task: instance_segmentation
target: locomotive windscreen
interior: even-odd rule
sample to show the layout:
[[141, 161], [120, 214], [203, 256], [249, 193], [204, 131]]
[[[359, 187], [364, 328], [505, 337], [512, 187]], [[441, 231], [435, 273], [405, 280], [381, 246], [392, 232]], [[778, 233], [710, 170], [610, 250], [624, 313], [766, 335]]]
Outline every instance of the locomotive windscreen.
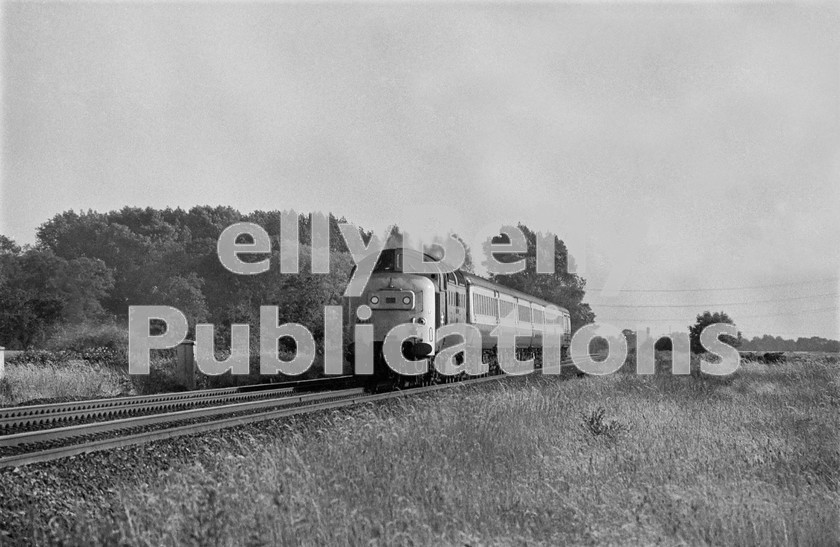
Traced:
[[402, 254], [399, 249], [384, 249], [381, 253], [374, 268], [373, 272], [402, 272]]
[[[390, 248], [382, 250], [374, 267], [373, 272], [387, 272], [404, 273], [403, 248]], [[410, 260], [420, 260], [426, 263], [440, 262], [428, 254], [424, 253], [419, 253], [416, 251], [408, 250], [408, 252], [418, 254], [416, 259], [413, 255]]]

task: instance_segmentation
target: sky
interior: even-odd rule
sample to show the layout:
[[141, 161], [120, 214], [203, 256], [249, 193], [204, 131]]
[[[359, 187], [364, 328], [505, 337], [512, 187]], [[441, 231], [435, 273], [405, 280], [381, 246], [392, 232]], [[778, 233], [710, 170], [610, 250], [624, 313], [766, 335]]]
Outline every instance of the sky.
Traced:
[[599, 319], [617, 326], [664, 332], [684, 330], [702, 310], [725, 310], [746, 335], [840, 337], [840, 32], [840, 7], [835, 3], [519, 3], [160, 3], [7, 3], [2, 4], [2, 151], [0, 159], [0, 232], [22, 243], [34, 243], [38, 225], [68, 209], [108, 211], [126, 206], [177, 207], [229, 205], [240, 210], [328, 211], [381, 234], [393, 223], [422, 238], [455, 230], [476, 248], [501, 225], [519, 222], [564, 239], [588, 283], [587, 297]]

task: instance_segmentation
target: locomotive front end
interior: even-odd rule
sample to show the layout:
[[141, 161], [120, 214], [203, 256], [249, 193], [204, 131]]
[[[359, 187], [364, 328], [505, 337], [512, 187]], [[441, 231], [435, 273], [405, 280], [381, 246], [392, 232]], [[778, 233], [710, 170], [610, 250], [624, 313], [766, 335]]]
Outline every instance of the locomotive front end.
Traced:
[[[383, 252], [361, 295], [348, 300], [348, 314], [351, 325], [373, 325], [373, 377], [369, 380], [374, 383], [392, 382], [398, 379], [398, 375], [389, 367], [385, 359], [383, 348], [385, 339], [395, 327], [405, 324], [414, 324], [416, 334], [403, 341], [401, 348], [403, 357], [408, 360], [422, 361], [433, 357], [436, 345], [436, 285], [430, 277], [422, 274], [406, 273], [402, 272], [402, 253], [396, 249], [388, 249]], [[355, 368], [358, 372], [361, 368], [357, 362]]]
[[403, 352], [407, 358], [424, 358], [432, 355], [435, 344], [435, 291], [433, 283], [427, 278], [419, 275], [405, 274], [386, 275], [374, 274], [371, 278], [365, 291], [360, 299], [361, 303], [367, 305], [372, 312], [368, 322], [373, 325], [374, 343], [378, 346], [382, 344], [390, 331], [395, 327], [401, 324], [411, 323], [420, 326], [418, 330], [419, 336], [411, 338], [404, 343]]

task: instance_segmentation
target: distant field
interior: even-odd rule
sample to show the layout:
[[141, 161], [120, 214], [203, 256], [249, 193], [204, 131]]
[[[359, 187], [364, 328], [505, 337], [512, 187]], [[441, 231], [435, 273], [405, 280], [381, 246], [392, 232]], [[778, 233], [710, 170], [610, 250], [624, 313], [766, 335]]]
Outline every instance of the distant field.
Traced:
[[674, 377], [661, 372], [652, 378], [623, 373], [597, 378], [524, 378], [489, 387], [462, 388], [442, 393], [289, 421], [269, 443], [246, 436], [205, 441], [214, 447], [173, 466], [170, 471], [116, 487], [107, 519], [80, 506], [73, 541], [120, 537], [131, 544], [333, 544], [430, 545], [594, 544], [839, 545], [840, 531], [840, 371], [837, 358], [791, 356], [780, 364], [745, 363], [732, 378]]

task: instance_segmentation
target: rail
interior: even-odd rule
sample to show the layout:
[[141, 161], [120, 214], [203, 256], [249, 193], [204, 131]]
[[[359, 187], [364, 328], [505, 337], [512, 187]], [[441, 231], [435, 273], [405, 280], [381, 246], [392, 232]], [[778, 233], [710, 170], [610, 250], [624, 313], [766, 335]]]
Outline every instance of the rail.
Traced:
[[224, 388], [135, 396], [96, 399], [57, 403], [0, 408], [0, 439], [11, 431], [26, 428], [85, 420], [124, 416], [134, 413], [152, 412], [232, 401], [273, 397], [279, 393], [290, 393], [296, 390], [313, 390], [339, 386], [352, 380], [352, 375], [325, 378]]
[[[395, 398], [503, 380], [511, 376], [500, 374], [377, 394], [367, 394], [360, 388], [333, 390], [300, 395], [296, 394], [156, 414], [4, 435], [0, 436], [0, 468], [44, 462], [80, 454], [116, 448], [158, 440], [199, 433], [300, 414], [385, 400]], [[570, 360], [549, 373], [559, 373], [561, 369], [570, 365]]]

